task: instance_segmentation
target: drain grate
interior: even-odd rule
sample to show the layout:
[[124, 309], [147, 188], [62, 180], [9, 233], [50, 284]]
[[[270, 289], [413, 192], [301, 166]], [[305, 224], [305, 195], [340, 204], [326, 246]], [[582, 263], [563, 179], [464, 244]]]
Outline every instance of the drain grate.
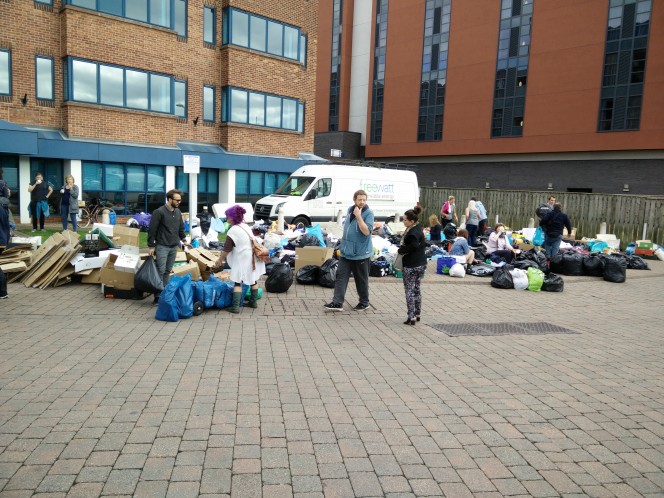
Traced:
[[544, 322], [537, 322], [519, 323], [503, 322], [501, 323], [472, 323], [450, 324], [430, 324], [431, 327], [452, 337], [465, 336], [488, 336], [518, 334], [529, 335], [554, 334], [577, 334], [578, 332], [552, 324]]

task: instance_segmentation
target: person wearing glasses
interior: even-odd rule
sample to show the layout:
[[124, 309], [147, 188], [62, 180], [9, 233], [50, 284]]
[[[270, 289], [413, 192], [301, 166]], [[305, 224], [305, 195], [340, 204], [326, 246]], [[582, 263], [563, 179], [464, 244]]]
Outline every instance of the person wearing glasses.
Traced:
[[[182, 245], [188, 245], [185, 240], [184, 222], [179, 207], [182, 200], [182, 191], [173, 189], [166, 193], [166, 204], [153, 211], [148, 232], [148, 250], [150, 256], [156, 256], [156, 264], [158, 272], [161, 276], [165, 288], [168, 282], [170, 273], [174, 264], [178, 247]], [[158, 302], [159, 294], [154, 295], [154, 304]]]

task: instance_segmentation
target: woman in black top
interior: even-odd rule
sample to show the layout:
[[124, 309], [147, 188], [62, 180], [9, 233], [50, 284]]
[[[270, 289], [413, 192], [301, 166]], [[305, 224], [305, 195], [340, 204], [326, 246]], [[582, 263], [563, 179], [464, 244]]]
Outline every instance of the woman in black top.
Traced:
[[442, 233], [442, 226], [439, 221], [437, 215], [433, 214], [429, 217], [429, 221], [430, 231], [429, 230], [430, 237], [429, 241], [433, 244], [440, 246], [442, 242], [441, 231]]
[[421, 308], [421, 281], [424, 275], [427, 265], [427, 258], [425, 254], [425, 239], [422, 227], [418, 222], [419, 216], [422, 211], [421, 207], [417, 206], [412, 209], [405, 212], [403, 220], [406, 230], [402, 238], [401, 244], [398, 250], [399, 254], [403, 255], [403, 280], [405, 292], [408, 315], [407, 319], [403, 324], [415, 325], [415, 322], [420, 320]]

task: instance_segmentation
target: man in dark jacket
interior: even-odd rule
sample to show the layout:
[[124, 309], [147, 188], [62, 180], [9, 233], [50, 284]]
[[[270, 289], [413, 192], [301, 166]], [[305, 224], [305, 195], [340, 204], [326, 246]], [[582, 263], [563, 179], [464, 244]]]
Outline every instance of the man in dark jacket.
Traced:
[[560, 244], [562, 240], [563, 228], [567, 228], [569, 234], [572, 230], [571, 223], [567, 215], [561, 211], [561, 203], [555, 203], [552, 210], [544, 216], [540, 222], [542, 228], [545, 236], [544, 244], [547, 260], [558, 253]]
[[[155, 210], [152, 214], [148, 234], [148, 244], [150, 257], [156, 254], [156, 264], [158, 272], [162, 277], [164, 287], [167, 285], [170, 273], [174, 264], [179, 243], [186, 244], [185, 239], [184, 223], [179, 208], [182, 198], [182, 194], [180, 190], [173, 189], [168, 191], [166, 204]], [[155, 293], [154, 302], [158, 302], [159, 295]]]
[[[10, 234], [10, 230], [8, 212], [7, 208], [2, 204], [0, 204], [0, 255], [9, 243]], [[8, 298], [6, 278], [4, 272], [0, 268], [0, 299], [6, 299]]]

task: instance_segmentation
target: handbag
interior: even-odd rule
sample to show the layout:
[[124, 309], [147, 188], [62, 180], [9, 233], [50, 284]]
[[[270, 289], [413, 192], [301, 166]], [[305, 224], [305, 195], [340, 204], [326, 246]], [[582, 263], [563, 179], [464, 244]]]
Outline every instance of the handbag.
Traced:
[[403, 255], [398, 253], [393, 263], [393, 269], [399, 271], [403, 271]]
[[[245, 231], [250, 238], [252, 242], [252, 248], [255, 258], [264, 263], [270, 262], [270, 257], [269, 250], [261, 244], [245, 229]], [[255, 261], [256, 260], [252, 259], [252, 266], [255, 271]]]

